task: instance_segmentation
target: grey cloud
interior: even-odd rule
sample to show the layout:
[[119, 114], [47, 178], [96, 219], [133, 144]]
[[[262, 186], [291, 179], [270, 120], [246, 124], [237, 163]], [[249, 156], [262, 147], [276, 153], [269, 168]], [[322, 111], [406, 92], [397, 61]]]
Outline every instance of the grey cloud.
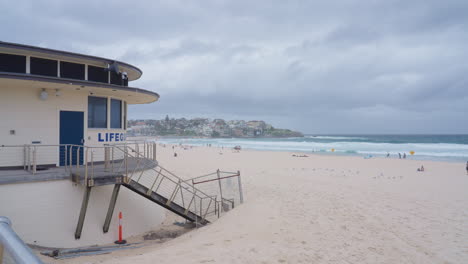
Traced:
[[468, 133], [468, 123], [461, 121], [468, 110], [468, 47], [468, 15], [468, 1], [405, 1], [401, 0], [375, 1], [348, 0], [344, 1], [215, 1], [90, 1], [15, 1], [14, 5], [0, 0], [0, 8], [10, 11], [0, 16], [2, 25], [1, 40], [42, 46], [115, 58], [137, 65], [144, 71], [143, 77], [131, 85], [157, 91], [162, 99], [153, 105], [131, 106], [130, 117], [163, 117], [167, 114], [191, 116], [232, 117], [248, 119], [264, 119], [278, 126], [285, 126], [316, 133], [420, 133], [424, 132]]

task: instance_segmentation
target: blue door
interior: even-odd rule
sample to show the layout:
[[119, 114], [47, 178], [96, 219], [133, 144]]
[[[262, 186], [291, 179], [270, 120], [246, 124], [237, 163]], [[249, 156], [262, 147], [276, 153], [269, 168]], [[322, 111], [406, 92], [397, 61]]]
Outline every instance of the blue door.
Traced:
[[[84, 112], [68, 111], [60, 111], [60, 145], [68, 144], [76, 146], [60, 146], [60, 166], [64, 166], [66, 163], [70, 165], [70, 155], [71, 157], [71, 164], [76, 165], [78, 161], [80, 165], [83, 164], [83, 148], [77, 147], [83, 145], [84, 141]], [[80, 148], [79, 157], [78, 156], [77, 149]]]

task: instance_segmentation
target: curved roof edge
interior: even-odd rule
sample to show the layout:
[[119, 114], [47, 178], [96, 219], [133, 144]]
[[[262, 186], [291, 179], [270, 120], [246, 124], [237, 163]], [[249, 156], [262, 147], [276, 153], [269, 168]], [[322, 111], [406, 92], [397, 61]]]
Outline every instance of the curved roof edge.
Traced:
[[147, 90], [132, 87], [128, 87], [104, 83], [94, 82], [79, 80], [62, 78], [45, 76], [38, 75], [24, 74], [13, 73], [5, 72], [0, 72], [0, 78], [6, 78], [19, 80], [34, 81], [52, 82], [53, 83], [75, 85], [100, 88], [118, 90], [130, 92], [134, 92], [144, 94], [152, 97], [152, 102], [159, 100], [160, 96], [158, 93]]
[[6, 42], [0, 41], [0, 47], [10, 48], [17, 49], [33, 51], [40, 52], [57, 55], [63, 55], [71, 57], [79, 58], [84, 59], [94, 60], [111, 64], [112, 62], [116, 62], [121, 65], [130, 68], [134, 69], [134, 70], [139, 73], [139, 77], [132, 80], [136, 80], [140, 78], [143, 73], [142, 70], [135, 66], [130, 64], [115, 60], [106, 58], [89, 55], [86, 55], [78, 53], [71, 52], [52, 49], [34, 46], [22, 44]]

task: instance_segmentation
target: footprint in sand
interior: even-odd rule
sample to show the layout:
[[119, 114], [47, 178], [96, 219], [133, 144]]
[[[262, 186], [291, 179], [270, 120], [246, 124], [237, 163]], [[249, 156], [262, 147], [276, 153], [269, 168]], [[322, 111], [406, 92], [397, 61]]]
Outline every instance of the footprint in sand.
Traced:
[[249, 251], [249, 252], [258, 253], [256, 249], [255, 248], [251, 248]]

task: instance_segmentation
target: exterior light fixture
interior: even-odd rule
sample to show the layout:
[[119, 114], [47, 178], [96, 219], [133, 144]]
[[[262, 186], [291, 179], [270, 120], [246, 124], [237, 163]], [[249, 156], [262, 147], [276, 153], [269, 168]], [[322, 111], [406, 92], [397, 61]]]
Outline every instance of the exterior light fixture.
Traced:
[[44, 89], [46, 88], [43, 88], [41, 93], [40, 94], [40, 99], [45, 101], [46, 99], [47, 101], [48, 95], [48, 94], [46, 90]]

